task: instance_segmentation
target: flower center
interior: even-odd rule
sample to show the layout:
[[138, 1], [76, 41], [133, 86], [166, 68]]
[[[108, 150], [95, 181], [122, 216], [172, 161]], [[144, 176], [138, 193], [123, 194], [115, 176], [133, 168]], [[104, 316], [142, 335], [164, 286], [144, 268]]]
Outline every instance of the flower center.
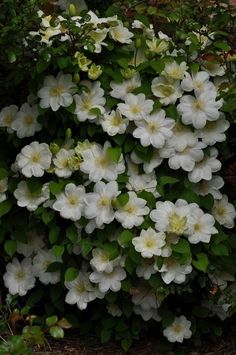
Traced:
[[154, 133], [158, 131], [158, 129], [160, 126], [158, 122], [149, 122], [148, 125], [148, 129], [150, 133]]
[[224, 215], [226, 211], [224, 207], [220, 206], [218, 207], [217, 208], [217, 214], [221, 216], [223, 216]]
[[98, 167], [105, 168], [108, 164], [108, 158], [107, 160], [106, 156], [102, 156], [96, 159], [96, 164]]
[[15, 279], [19, 281], [25, 278], [26, 275], [24, 271], [19, 271], [15, 273]]
[[174, 324], [173, 327], [173, 328], [176, 333], [181, 333], [183, 329], [182, 330], [182, 325], [177, 323], [178, 324]]
[[33, 118], [31, 117], [33, 116], [27, 115], [24, 117], [24, 121], [26, 125], [31, 125], [33, 122]]
[[200, 99], [196, 99], [194, 104], [194, 108], [197, 110], [202, 110], [204, 108], [204, 104], [203, 103]]
[[153, 248], [155, 245], [155, 240], [153, 238], [149, 237], [145, 242], [145, 246], [148, 248]]
[[186, 216], [182, 217], [180, 217], [177, 213], [173, 213], [169, 215], [169, 232], [179, 235], [181, 235], [184, 231], [185, 230], [187, 221], [187, 217]]
[[113, 116], [112, 121], [113, 126], [119, 126], [121, 124], [122, 120], [120, 115], [118, 114], [117, 114]]
[[77, 196], [72, 196], [74, 195], [68, 197], [68, 201], [71, 206], [76, 206], [74, 205], [78, 204], [79, 200], [78, 200]]
[[9, 114], [4, 117], [4, 121], [6, 125], [11, 125], [11, 124], [13, 121], [13, 116]]
[[53, 87], [52, 87], [50, 91], [51, 96], [55, 97], [59, 96], [63, 93], [64, 89], [61, 85], [57, 85]]
[[136, 105], [135, 105], [131, 107], [130, 110], [133, 114], [138, 114], [142, 111], [141, 110], [140, 106]]
[[79, 295], [80, 294], [86, 291], [86, 289], [83, 283], [81, 283], [77, 285], [76, 287], [76, 291]]
[[127, 86], [126, 91], [128, 93], [132, 92], [136, 87], [137, 86], [131, 84]]
[[92, 105], [92, 103], [90, 99], [88, 98], [84, 98], [82, 105], [82, 109], [85, 110], [90, 110]]
[[103, 207], [107, 207], [110, 206], [110, 199], [108, 198], [109, 197], [103, 196], [99, 199], [99, 206]]
[[31, 161], [34, 163], [39, 163], [41, 158], [41, 157], [40, 153], [34, 153], [31, 157]]
[[200, 223], [196, 223], [194, 226], [195, 233], [196, 232], [197, 232], [201, 231], [202, 227]]
[[172, 95], [173, 93], [173, 87], [168, 85], [159, 85], [159, 89], [161, 94], [165, 97], [168, 97]]
[[124, 208], [125, 209], [123, 210], [129, 214], [133, 214], [135, 211], [136, 210], [135, 206], [128, 203]]

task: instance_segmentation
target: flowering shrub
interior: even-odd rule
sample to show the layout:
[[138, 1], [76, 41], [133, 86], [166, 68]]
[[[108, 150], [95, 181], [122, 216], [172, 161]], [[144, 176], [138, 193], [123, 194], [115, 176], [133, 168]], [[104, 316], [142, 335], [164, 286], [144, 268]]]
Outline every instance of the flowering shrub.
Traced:
[[[13, 47], [8, 52], [8, 90], [15, 90], [15, 95], [7, 98], [0, 112], [1, 142], [0, 185], [1, 247], [3, 279], [6, 290], [32, 313], [40, 315], [35, 322], [42, 325], [46, 317], [52, 335], [61, 337], [63, 325], [53, 313], [66, 317], [67, 323], [80, 328], [81, 333], [94, 331], [104, 342], [115, 336], [126, 350], [140, 334], [153, 328], [173, 343], [192, 338], [195, 345], [199, 344], [201, 332], [221, 335], [220, 321], [211, 322], [211, 317], [216, 316], [223, 320], [234, 313], [236, 305], [235, 263], [236, 245], [232, 230], [236, 213], [224, 190], [224, 180], [220, 175], [221, 159], [228, 151], [225, 143], [235, 107], [235, 73], [233, 52], [221, 33], [209, 31], [207, 27], [201, 27], [198, 32], [187, 32], [184, 39], [177, 41], [160, 31], [156, 32], [145, 15], [124, 24], [109, 8], [104, 18], [91, 11], [76, 13], [74, 6], [70, 6], [70, 14], [59, 12], [47, 15], [30, 0], [27, 12], [35, 15], [22, 41], [23, 52], [15, 53]], [[20, 78], [12, 68], [14, 64], [20, 71]]]

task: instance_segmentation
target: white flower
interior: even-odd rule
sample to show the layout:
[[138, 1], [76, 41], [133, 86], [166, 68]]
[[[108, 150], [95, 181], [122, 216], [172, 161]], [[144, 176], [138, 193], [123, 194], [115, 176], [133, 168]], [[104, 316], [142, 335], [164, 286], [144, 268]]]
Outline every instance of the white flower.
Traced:
[[131, 154], [131, 160], [136, 164], [143, 164], [143, 168], [145, 173], [148, 174], [152, 173], [156, 167], [160, 166], [163, 160], [160, 156], [159, 151], [159, 150], [154, 149], [152, 156], [149, 162], [145, 162], [143, 161], [139, 158], [138, 157], [134, 151]]
[[167, 139], [167, 146], [175, 149], [176, 151], [181, 152], [185, 150], [188, 146], [192, 147], [196, 145], [198, 143], [197, 134], [187, 127], [179, 122], [174, 124], [176, 125], [172, 128], [173, 135]]
[[61, 262], [61, 258], [56, 258], [53, 253], [52, 250], [39, 250], [33, 259], [33, 274], [37, 277], [38, 277], [41, 282], [46, 285], [51, 284], [56, 284], [60, 279], [60, 273], [59, 271], [49, 272], [47, 270], [50, 264], [57, 262]]
[[98, 248], [96, 248], [92, 250], [92, 254], [93, 258], [90, 261], [91, 266], [97, 271], [100, 272], [106, 272], [108, 273], [113, 271], [113, 260], [109, 260], [109, 253], [105, 250]]
[[149, 114], [150, 114], [153, 108], [154, 101], [150, 100], [146, 100], [145, 95], [141, 93], [137, 95], [135, 95], [131, 93], [128, 93], [124, 99], [125, 103], [120, 103], [117, 105], [119, 110], [121, 114], [128, 118], [129, 120], [134, 121], [140, 120], [144, 118]]
[[155, 274], [157, 271], [156, 259], [146, 258], [144, 259], [142, 259], [140, 264], [136, 267], [136, 273], [138, 277], [142, 277], [146, 280], [149, 280], [152, 274]]
[[[107, 44], [108, 43], [104, 42], [105, 37], [106, 38], [109, 31], [107, 28], [105, 28], [101, 29], [97, 28], [91, 31], [90, 31], [88, 35], [95, 41], [94, 45], [95, 47], [94, 52], [97, 53], [101, 53], [102, 49], [102, 46], [107, 46]], [[88, 48], [89, 47], [85, 45], [84, 47], [87, 51]]]
[[132, 301], [136, 306], [140, 306], [143, 310], [157, 309], [160, 305], [161, 301], [162, 300], [158, 299], [158, 294], [153, 290], [149, 288], [143, 288], [145, 287], [140, 288], [136, 288], [132, 296]]
[[74, 155], [74, 150], [72, 149], [66, 150], [68, 149], [61, 148], [53, 160], [53, 162], [55, 166], [55, 173], [58, 177], [62, 177], [66, 178], [71, 176], [73, 172], [70, 167], [69, 164], [69, 159], [73, 157]]
[[175, 260], [173, 258], [169, 257], [164, 259], [164, 262], [162, 266], [159, 270], [160, 273], [163, 280], [166, 284], [170, 284], [172, 282], [179, 284], [184, 283], [186, 279], [186, 275], [191, 273], [192, 271], [192, 267], [190, 263], [183, 265], [179, 263]]
[[51, 159], [52, 155], [49, 148], [48, 144], [44, 143], [39, 143], [35, 141], [22, 148], [21, 152], [17, 155], [16, 160], [17, 165], [23, 175], [27, 177], [33, 177], [31, 176], [39, 177], [43, 176], [45, 170], [50, 168], [51, 163]]
[[226, 272], [224, 272], [216, 270], [214, 273], [215, 274], [208, 274], [209, 277], [212, 283], [212, 284], [218, 286], [222, 291], [227, 288], [228, 282], [228, 281], [232, 282], [235, 281], [235, 277], [233, 275]]
[[17, 186], [16, 190], [14, 191], [14, 195], [17, 200], [17, 205], [20, 207], [26, 207], [29, 211], [33, 211], [37, 209], [39, 205], [49, 199], [49, 189], [48, 184], [44, 184], [41, 191], [36, 195], [31, 193], [27, 185], [26, 181], [20, 181]]
[[80, 270], [79, 276], [78, 274], [77, 278], [70, 282], [66, 281], [65, 284], [66, 288], [70, 291], [66, 294], [65, 302], [72, 305], [77, 303], [77, 307], [81, 310], [83, 310], [87, 308], [87, 304], [92, 301], [96, 298], [101, 298], [104, 296], [95, 288], [94, 288], [89, 279], [89, 273], [81, 271]]
[[24, 255], [25, 257], [29, 257], [33, 254], [38, 252], [39, 250], [43, 248], [45, 244], [43, 239], [44, 237], [45, 236], [36, 233], [36, 231], [31, 231], [27, 236], [27, 241], [25, 242], [20, 242], [18, 239], [17, 242], [17, 249], [16, 247], [17, 253]]
[[4, 283], [6, 288], [8, 288], [10, 294], [14, 295], [18, 294], [19, 296], [23, 296], [27, 294], [28, 290], [32, 289], [35, 285], [35, 278], [33, 274], [32, 273], [32, 263], [30, 258], [26, 258], [21, 261], [23, 262], [19, 262], [17, 258], [13, 258], [12, 262], [8, 263], [6, 266], [6, 272], [3, 276]]
[[142, 230], [140, 236], [136, 237], [132, 239], [132, 243], [134, 246], [136, 251], [141, 253], [142, 257], [145, 258], [150, 258], [154, 256], [160, 256], [161, 254], [161, 249], [165, 244], [165, 237], [166, 237], [164, 232], [157, 232], [153, 229], [150, 227], [146, 230]]
[[144, 147], [151, 145], [157, 148], [161, 148], [164, 146], [166, 139], [170, 138], [173, 134], [172, 129], [176, 123], [173, 119], [169, 119], [165, 117], [165, 110], [161, 110], [158, 112], [145, 117], [142, 121], [136, 121], [135, 123], [137, 127], [133, 132], [133, 136], [140, 139], [141, 143]]
[[146, 200], [137, 197], [136, 193], [132, 191], [128, 192], [129, 197], [129, 201], [122, 207], [118, 209], [115, 213], [115, 217], [122, 225], [125, 228], [131, 229], [135, 226], [138, 226], [142, 224], [144, 220], [143, 216], [148, 214], [149, 213], [149, 209], [146, 205]]
[[125, 27], [123, 25], [121, 21], [117, 21], [118, 23], [118, 25], [116, 26], [110, 27], [109, 31], [111, 38], [115, 41], [122, 43], [130, 44], [132, 41], [131, 39], [134, 35]]
[[144, 321], [149, 321], [147, 320], [153, 319], [157, 321], [160, 321], [161, 319], [160, 314], [159, 316], [158, 312], [156, 308], [151, 308], [147, 310], [142, 308], [141, 306], [134, 306], [133, 309], [134, 313], [141, 316]]
[[185, 200], [178, 199], [175, 204], [169, 201], [162, 202], [158, 201], [156, 204], [156, 209], [153, 209], [150, 214], [151, 219], [155, 222], [155, 228], [159, 231], [171, 233], [178, 235], [186, 234], [188, 226], [188, 222], [190, 213], [190, 208]]
[[141, 86], [141, 81], [139, 73], [136, 73], [131, 79], [125, 80], [121, 83], [117, 83], [113, 81], [110, 82], [110, 87], [111, 85], [112, 90], [110, 93], [111, 96], [115, 98], [124, 100], [126, 98], [127, 94], [132, 92], [135, 89]]
[[167, 79], [167, 78], [163, 76], [158, 76], [160, 77], [157, 77], [152, 80], [151, 89], [154, 96], [158, 97], [161, 103], [166, 106], [166, 105], [173, 104], [177, 101], [177, 99], [181, 97], [183, 92], [180, 86], [180, 84], [179, 80], [175, 80]]
[[233, 228], [234, 226], [234, 220], [236, 217], [236, 211], [233, 205], [234, 204], [229, 203], [228, 201], [228, 197], [224, 194], [221, 200], [216, 200], [213, 207], [212, 212], [213, 215], [217, 221], [219, 223], [227, 228]]
[[100, 229], [104, 229], [105, 227], [103, 223], [101, 226], [99, 226], [96, 224], [96, 220], [95, 219], [91, 219], [87, 224], [85, 227], [85, 232], [89, 234], [93, 233], [93, 232], [96, 228]]
[[184, 339], [188, 339], [192, 337], [192, 332], [190, 329], [191, 325], [191, 321], [187, 320], [185, 316], [181, 315], [180, 317], [176, 317], [174, 321], [171, 325], [164, 329], [163, 334], [168, 340], [168, 341], [172, 343], [177, 342], [182, 343]]
[[210, 150], [209, 155], [205, 155], [205, 156], [201, 161], [196, 163], [194, 169], [190, 172], [188, 174], [188, 179], [192, 182], [196, 183], [203, 179], [206, 180], [211, 180], [212, 178], [212, 173], [219, 171], [221, 167], [221, 162], [217, 159], [215, 158], [218, 156], [218, 152], [216, 148], [210, 148]]
[[185, 76], [181, 83], [181, 86], [184, 91], [190, 92], [194, 90], [196, 92], [200, 92], [210, 90], [215, 90], [214, 84], [209, 81], [209, 75], [208, 73], [204, 71], [200, 71], [200, 72], [190, 74], [186, 71]]
[[[184, 150], [179, 152], [177, 151], [172, 151], [169, 158], [168, 163], [169, 167], [172, 169], [176, 170], [180, 168], [181, 168], [185, 171], [191, 171], [194, 169], [195, 163], [200, 161], [204, 158], [204, 153], [202, 149], [206, 147], [206, 145], [205, 144], [201, 142], [197, 142], [195, 145], [187, 146]], [[163, 150], [165, 149], [164, 147]]]
[[82, 214], [83, 214], [84, 205], [85, 189], [83, 186], [77, 186], [72, 183], [68, 183], [65, 188], [65, 191], [56, 196], [56, 200], [53, 204], [52, 208], [55, 210], [60, 212], [60, 216], [66, 219], [71, 219], [72, 221], [76, 221], [80, 219]]
[[218, 63], [214, 61], [210, 61], [207, 60], [203, 61], [202, 62], [202, 69], [206, 71], [209, 75], [214, 77], [217, 76], [224, 76], [226, 71], [224, 67], [221, 63]]
[[110, 143], [106, 142], [103, 148], [100, 144], [94, 144], [88, 149], [84, 150], [81, 154], [83, 161], [80, 165], [80, 170], [85, 173], [89, 175], [89, 180], [95, 182], [105, 179], [107, 181], [111, 181], [116, 180], [118, 175], [124, 173], [125, 169], [124, 161], [122, 153], [117, 163], [110, 159], [107, 153], [107, 149], [110, 147]]
[[154, 172], [153, 172], [149, 174], [143, 174], [139, 175], [133, 174], [130, 176], [129, 175], [129, 179], [126, 185], [127, 189], [131, 191], [139, 192], [144, 191], [151, 192], [156, 197], [160, 196], [159, 195], [156, 189], [157, 185], [157, 181], [156, 176]]
[[173, 244], [177, 244], [180, 238], [181, 237], [175, 234], [169, 233], [170, 234], [166, 234], [166, 238], [165, 241], [166, 243], [163, 248], [162, 246], [161, 256], [166, 258], [172, 255], [172, 250], [171, 245]]
[[189, 242], [193, 244], [196, 244], [200, 242], [206, 243], [210, 243], [211, 235], [214, 234], [218, 233], [217, 229], [214, 227], [215, 221], [214, 217], [208, 213], [204, 214], [204, 213], [196, 204], [192, 204], [191, 209], [191, 214], [189, 219], [189, 223], [188, 238]]
[[89, 219], [95, 218], [97, 227], [102, 226], [103, 223], [107, 224], [111, 223], [114, 219], [115, 215], [112, 205], [112, 201], [119, 195], [120, 191], [118, 191], [118, 185], [116, 181], [112, 181], [106, 184], [100, 181], [95, 184], [94, 188], [94, 192], [87, 193], [84, 199], [85, 206], [84, 211], [84, 216]]
[[81, 85], [85, 86], [88, 89], [83, 91], [80, 95], [76, 95], [74, 96], [76, 104], [75, 113], [77, 117], [80, 122], [84, 122], [86, 120], [95, 120], [97, 116], [97, 114], [90, 110], [97, 109], [102, 115], [105, 111], [104, 106], [106, 101], [104, 95], [104, 91], [101, 87], [101, 85], [99, 81], [94, 82], [92, 83], [86, 80], [81, 82]]
[[180, 102], [177, 107], [178, 112], [181, 114], [183, 123], [186, 124], [192, 124], [195, 128], [200, 129], [204, 127], [208, 121], [214, 121], [218, 119], [220, 115], [219, 109], [224, 104], [222, 99], [216, 101], [216, 90], [210, 90], [212, 91], [195, 92], [195, 97], [191, 95], [184, 95], [180, 100]]
[[204, 127], [196, 132], [196, 133], [200, 139], [201, 138], [204, 143], [211, 146], [213, 145], [217, 142], [222, 142], [226, 140], [226, 136], [224, 133], [229, 127], [230, 126], [229, 121], [226, 120], [223, 113], [221, 113], [220, 117], [217, 121], [209, 122], [206, 123], [205, 127]]
[[37, 105], [33, 105], [32, 108], [28, 103], [24, 103], [16, 115], [15, 120], [12, 122], [11, 127], [14, 131], [15, 129], [18, 138], [21, 138], [33, 136], [34, 134], [42, 129], [42, 125], [37, 122], [38, 112]]
[[127, 118], [123, 118], [119, 110], [118, 109], [115, 111], [113, 110], [109, 113], [105, 113], [103, 117], [100, 122], [105, 133], [106, 132], [107, 132], [109, 136], [114, 136], [117, 134], [121, 134], [125, 133], [129, 123], [129, 121]]
[[19, 108], [15, 105], [11, 105], [3, 108], [2, 109], [0, 112], [0, 127], [2, 127], [7, 128], [7, 132], [10, 133], [14, 132], [13, 131], [11, 127], [15, 119], [18, 109]]
[[7, 197], [6, 192], [8, 188], [8, 179], [6, 178], [4, 178], [0, 180], [0, 203], [6, 200]]
[[120, 317], [122, 315], [122, 311], [121, 310], [116, 304], [112, 303], [110, 305], [109, 303], [106, 307], [107, 310], [109, 314], [110, 314], [114, 317], [117, 317], [115, 316]]
[[173, 61], [172, 63], [169, 63], [165, 65], [165, 69], [163, 70], [161, 74], [165, 76], [169, 79], [174, 79], [179, 80], [183, 79], [184, 76], [188, 68], [188, 67], [186, 64], [186, 62], [181, 62], [179, 65], [177, 62]]
[[38, 96], [41, 100], [40, 101], [40, 107], [45, 108], [51, 107], [52, 111], [56, 111], [61, 107], [67, 107], [71, 105], [73, 101], [73, 95], [76, 90], [76, 85], [72, 82], [72, 78], [71, 74], [65, 74], [65, 75], [61, 72], [59, 72], [56, 78], [51, 75], [47, 76], [44, 80], [44, 84], [42, 88], [38, 92]]
[[206, 180], [202, 180], [198, 183], [193, 185], [193, 191], [202, 196], [206, 196], [207, 194], [211, 194], [214, 198], [215, 199], [221, 199], [222, 197], [222, 193], [218, 190], [224, 185], [224, 181], [222, 177], [220, 176], [212, 176], [212, 179], [208, 181]]
[[104, 272], [102, 273], [95, 271], [90, 274], [89, 278], [91, 282], [99, 284], [98, 285], [99, 289], [102, 293], [106, 293], [109, 289], [114, 292], [118, 292], [121, 288], [121, 281], [125, 279], [126, 278], [126, 274], [125, 270], [121, 267], [117, 267], [113, 268], [113, 271], [108, 273], [109, 272]]

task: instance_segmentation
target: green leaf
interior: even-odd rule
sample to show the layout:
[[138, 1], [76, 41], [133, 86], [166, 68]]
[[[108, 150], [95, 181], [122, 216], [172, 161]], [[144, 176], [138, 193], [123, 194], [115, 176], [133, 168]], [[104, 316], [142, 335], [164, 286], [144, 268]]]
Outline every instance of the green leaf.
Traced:
[[36, 178], [35, 177], [31, 177], [33, 178], [30, 178], [26, 180], [27, 186], [32, 195], [36, 195], [35, 196], [39, 195], [42, 190], [42, 182]]
[[181, 238], [177, 244], [172, 244], [171, 247], [173, 251], [181, 254], [189, 254], [191, 253], [190, 248], [189, 242], [185, 239]]
[[132, 234], [129, 230], [125, 230], [120, 234], [119, 238], [119, 242], [122, 246], [126, 246], [127, 245], [131, 242], [133, 237], [133, 232]]
[[106, 151], [106, 153], [110, 160], [111, 160], [116, 163], [118, 163], [121, 155], [121, 149], [120, 147], [116, 147], [112, 148], [113, 147], [108, 147]]
[[132, 338], [128, 338], [126, 339], [122, 339], [121, 344], [122, 349], [126, 352], [127, 352], [132, 345], [133, 341]]
[[89, 110], [89, 114], [94, 115], [97, 117], [99, 117], [101, 114], [101, 110], [98, 108], [95, 107]]
[[220, 243], [216, 245], [212, 245], [211, 248], [212, 253], [217, 256], [227, 256], [229, 255], [229, 251], [228, 247], [224, 244], [222, 243]]
[[10, 211], [13, 204], [13, 201], [11, 200], [6, 200], [0, 203], [0, 218], [6, 214]]
[[104, 328], [103, 330], [102, 328], [101, 335], [101, 342], [104, 343], [108, 342], [110, 340], [112, 333], [112, 329], [108, 329]]
[[169, 326], [173, 323], [175, 319], [175, 315], [170, 311], [166, 309], [164, 309], [163, 312], [160, 312], [162, 319], [162, 324], [163, 328], [165, 328]]
[[52, 326], [49, 330], [50, 335], [54, 338], [64, 338], [64, 331], [61, 327], [57, 326]]
[[79, 272], [79, 270], [73, 267], [70, 267], [66, 270], [65, 275], [65, 281], [69, 281], [68, 282], [72, 281], [78, 276]]
[[192, 260], [192, 263], [195, 268], [201, 271], [206, 272], [208, 264], [209, 264], [208, 258], [206, 254], [204, 253], [198, 253], [197, 255], [196, 253], [197, 260]]
[[146, 200], [149, 207], [154, 208], [156, 204], [156, 199], [154, 195], [153, 194], [153, 193], [147, 191], [143, 191], [138, 193], [138, 197], [143, 199]]
[[56, 258], [60, 258], [63, 254], [65, 249], [64, 245], [55, 245], [52, 247], [52, 251]]
[[51, 210], [44, 209], [42, 213], [41, 217], [43, 221], [46, 225], [50, 222], [51, 222], [55, 215], [55, 212]]
[[128, 203], [129, 199], [129, 194], [127, 193], [123, 193], [121, 194], [116, 198], [115, 203], [116, 205], [117, 203], [118, 207], [123, 207]]
[[46, 61], [41, 58], [37, 61], [36, 66], [36, 70], [39, 75], [41, 73], [49, 66], [50, 62], [51, 61]]
[[213, 45], [217, 48], [221, 49], [226, 52], [230, 51], [231, 48], [227, 42], [221, 41], [219, 40], [213, 43]]
[[47, 326], [51, 326], [55, 325], [58, 321], [58, 317], [55, 315], [51, 316], [46, 318], [46, 324]]
[[6, 169], [2, 168], [0, 168], [0, 180], [1, 180], [8, 176], [8, 171]]
[[152, 61], [150, 62], [150, 66], [154, 69], [156, 73], [160, 73], [164, 70], [165, 66], [165, 63], [161, 60], [157, 60], [159, 61]]
[[49, 232], [49, 240], [51, 244], [54, 244], [58, 239], [60, 232], [60, 228], [58, 226], [54, 225], [53, 228], [52, 226]]
[[49, 189], [52, 194], [56, 196], [57, 195], [62, 191], [65, 185], [65, 183], [63, 182], [55, 183], [57, 182], [51, 181], [49, 184]]
[[149, 278], [148, 282], [153, 289], [156, 290], [159, 288], [160, 288], [160, 287], [162, 283], [162, 281], [159, 275], [155, 274], [157, 275], [151, 275], [150, 280]]
[[82, 255], [85, 256], [90, 252], [93, 246], [92, 245], [90, 241], [86, 239], [82, 239], [80, 242], [82, 249]]
[[78, 232], [75, 226], [71, 225], [73, 226], [71, 226], [66, 229], [66, 237], [73, 243], [77, 242], [78, 240]]
[[108, 252], [109, 256], [109, 260], [113, 260], [117, 257], [119, 256], [119, 250], [118, 246], [116, 242], [107, 242], [103, 244], [103, 249]]
[[130, 62], [130, 58], [120, 58], [115, 61], [120, 65], [118, 66], [120, 66], [125, 69], [128, 68], [129, 62]]
[[158, 182], [160, 186], [163, 186], [167, 184], [174, 184], [180, 181], [179, 180], [179, 179], [169, 176], [162, 176], [161, 178], [160, 176], [159, 182]]
[[18, 243], [14, 240], [6, 240], [4, 244], [4, 249], [7, 254], [12, 257], [16, 252], [17, 244]]
[[166, 115], [166, 116], [172, 118], [176, 120], [179, 118], [179, 114], [175, 105], [173, 104], [168, 105], [165, 109]]

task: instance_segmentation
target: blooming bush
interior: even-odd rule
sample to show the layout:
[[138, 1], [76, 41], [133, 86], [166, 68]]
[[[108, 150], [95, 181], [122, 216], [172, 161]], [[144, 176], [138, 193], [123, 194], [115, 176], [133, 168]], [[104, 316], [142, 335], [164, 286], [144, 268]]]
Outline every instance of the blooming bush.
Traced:
[[[222, 158], [228, 154], [227, 136], [235, 108], [235, 80], [234, 53], [224, 34], [199, 25], [196, 32], [186, 32], [185, 37], [175, 40], [161, 31], [156, 31], [146, 15], [138, 15], [125, 24], [115, 13], [115, 7], [111, 6], [103, 17], [86, 10], [78, 14], [72, 4], [68, 15], [60, 10], [48, 15], [32, 0], [24, 13], [33, 15], [32, 21], [24, 31], [20, 49], [9, 46], [7, 64], [8, 76], [6, 89], [15, 95], [5, 97], [0, 113], [1, 140], [0, 183], [1, 248], [3, 279], [6, 291], [32, 314], [36, 314], [36, 324], [44, 324], [45, 318], [53, 336], [62, 336], [62, 327], [79, 327], [81, 334], [94, 331], [104, 343], [113, 336], [122, 342], [123, 349], [128, 349], [133, 340], [153, 329], [172, 343], [192, 338], [194, 345], [199, 345], [201, 333], [213, 332], [213, 336], [221, 335], [220, 321], [235, 313], [236, 301], [235, 265], [236, 245], [233, 230], [236, 213], [233, 202], [228, 200], [220, 172]], [[8, 11], [5, 0], [2, 5], [3, 13]], [[59, 322], [57, 316], [64, 317], [67, 322]], [[211, 322], [211, 317], [220, 317], [219, 321]], [[19, 16], [19, 24], [26, 19]]]

